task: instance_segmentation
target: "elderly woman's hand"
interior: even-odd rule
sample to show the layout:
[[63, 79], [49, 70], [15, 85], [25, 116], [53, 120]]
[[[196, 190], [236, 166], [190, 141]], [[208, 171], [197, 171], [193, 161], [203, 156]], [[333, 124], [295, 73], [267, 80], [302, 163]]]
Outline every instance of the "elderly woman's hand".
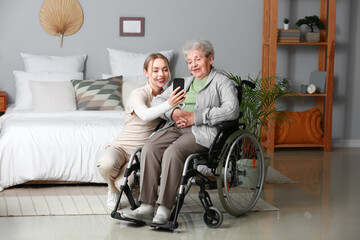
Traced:
[[176, 122], [177, 126], [182, 128], [187, 127], [193, 125], [194, 125], [194, 114], [195, 113], [186, 111], [179, 109], [175, 109], [172, 114], [172, 119]]

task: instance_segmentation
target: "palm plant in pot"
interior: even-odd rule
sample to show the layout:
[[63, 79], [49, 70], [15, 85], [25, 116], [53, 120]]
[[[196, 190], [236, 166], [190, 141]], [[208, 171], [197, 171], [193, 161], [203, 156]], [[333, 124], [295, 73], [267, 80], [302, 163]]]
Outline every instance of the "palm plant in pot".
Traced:
[[[248, 80], [255, 84], [255, 88], [253, 89], [245, 85], [243, 85], [242, 101], [240, 105], [240, 110], [243, 114], [240, 122], [245, 123], [247, 130], [253, 134], [260, 141], [263, 137], [268, 127], [268, 123], [273, 120], [280, 124], [280, 125], [289, 120], [280, 112], [281, 108], [279, 105], [275, 105], [276, 100], [285, 95], [293, 95], [295, 93], [279, 84], [275, 84], [277, 77], [260, 78], [260, 74], [259, 73], [255, 79], [248, 75]], [[238, 85], [239, 85], [242, 79], [241, 76], [233, 75], [232, 73], [224, 72], [222, 73], [232, 80]]]
[[[276, 100], [285, 95], [295, 95], [295, 93], [279, 84], [275, 84], [277, 77], [260, 78], [260, 74], [259, 73], [255, 79], [248, 75], [248, 80], [255, 84], [255, 88], [253, 89], [246, 85], [243, 85], [242, 100], [240, 106], [240, 110], [243, 114], [239, 122], [246, 124], [246, 130], [254, 135], [259, 142], [265, 137], [270, 121], [275, 121], [279, 124], [283, 124], [290, 120], [280, 110], [282, 108], [275, 104]], [[243, 79], [239, 76], [230, 73], [223, 71], [223, 74], [236, 83], [238, 86]], [[265, 175], [270, 162], [270, 158], [265, 156]], [[253, 150], [251, 149], [244, 150], [243, 148], [242, 151], [250, 152]]]
[[312, 32], [306, 32], [305, 34], [305, 38], [307, 42], [319, 42], [320, 40], [320, 33], [318, 32], [314, 32], [314, 27], [316, 27], [319, 29], [325, 29], [325, 25], [324, 24], [317, 15], [312, 15], [314, 16], [305, 16], [305, 18], [299, 19], [296, 23], [296, 25], [300, 27], [300, 26], [305, 24], [306, 25], [310, 27], [311, 31]]

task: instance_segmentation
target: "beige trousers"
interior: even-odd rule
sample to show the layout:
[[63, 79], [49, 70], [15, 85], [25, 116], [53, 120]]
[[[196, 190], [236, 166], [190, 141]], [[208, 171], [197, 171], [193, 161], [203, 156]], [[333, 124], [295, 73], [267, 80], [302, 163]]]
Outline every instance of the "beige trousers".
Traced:
[[98, 162], [97, 167], [101, 175], [108, 184], [110, 191], [115, 192], [119, 192], [120, 187], [122, 183], [125, 170], [126, 170], [127, 164], [131, 155], [129, 154], [121, 147], [110, 146], [105, 149]]
[[[172, 209], [179, 186], [185, 161], [190, 154], [207, 150], [208, 149], [196, 143], [194, 135], [192, 134], [191, 127], [183, 128], [171, 127], [153, 135], [146, 143], [142, 149], [140, 170], [141, 174], [140, 179], [140, 196], [139, 201], [154, 206], [155, 202], [160, 205], [166, 206], [167, 208]], [[161, 174], [160, 186], [158, 186], [160, 176]]]

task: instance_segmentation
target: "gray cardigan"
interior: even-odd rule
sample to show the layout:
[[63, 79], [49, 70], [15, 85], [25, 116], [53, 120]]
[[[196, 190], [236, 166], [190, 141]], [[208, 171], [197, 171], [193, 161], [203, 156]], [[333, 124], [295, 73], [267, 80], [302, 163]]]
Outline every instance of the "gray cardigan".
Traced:
[[[195, 124], [191, 127], [197, 143], [205, 147], [209, 148], [213, 141], [218, 131], [218, 127], [216, 125], [224, 121], [233, 120], [237, 118], [239, 114], [239, 104], [237, 96], [237, 91], [234, 85], [234, 82], [214, 69], [212, 69], [210, 73], [206, 84], [203, 89], [200, 90], [197, 96], [194, 112], [194, 120]], [[155, 97], [151, 103], [151, 106], [155, 106], [167, 100], [172, 92], [173, 88], [172, 85], [161, 94]], [[168, 121], [164, 128], [176, 124], [171, 118], [172, 110], [166, 113], [161, 117]], [[185, 79], [185, 89], [188, 90], [195, 77], [189, 77]], [[181, 103], [178, 108], [183, 109], [185, 104]]]

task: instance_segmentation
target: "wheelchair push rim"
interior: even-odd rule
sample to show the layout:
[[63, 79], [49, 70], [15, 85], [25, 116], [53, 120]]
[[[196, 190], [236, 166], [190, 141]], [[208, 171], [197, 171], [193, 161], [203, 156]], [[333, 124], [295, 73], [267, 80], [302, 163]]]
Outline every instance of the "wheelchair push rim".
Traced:
[[234, 216], [239, 216], [251, 210], [257, 202], [260, 196], [263, 186], [265, 169], [263, 152], [260, 144], [254, 136], [247, 132], [235, 132], [230, 138], [230, 142], [227, 147], [228, 149], [222, 157], [219, 163], [218, 168], [219, 176], [217, 180], [218, 190], [220, 200], [225, 210], [230, 214]]

